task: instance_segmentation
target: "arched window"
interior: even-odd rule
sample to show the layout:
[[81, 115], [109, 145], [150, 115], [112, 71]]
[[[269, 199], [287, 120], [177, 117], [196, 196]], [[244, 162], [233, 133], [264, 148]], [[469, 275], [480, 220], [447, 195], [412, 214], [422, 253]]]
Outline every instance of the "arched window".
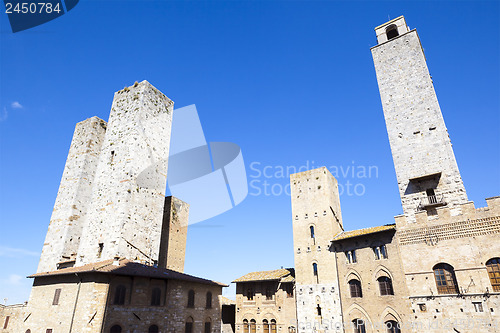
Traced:
[[352, 322], [354, 330], [354, 333], [366, 333], [366, 329], [364, 321], [360, 319], [354, 319]]
[[159, 327], [156, 325], [151, 325], [148, 330], [148, 333], [159, 333]]
[[126, 287], [123, 285], [118, 285], [115, 290], [114, 304], [118, 305], [122, 305], [125, 303]]
[[120, 325], [115, 325], [111, 327], [110, 332], [111, 333], [121, 333], [122, 331], [122, 329]]
[[439, 294], [456, 294], [459, 292], [453, 267], [450, 265], [445, 263], [441, 263], [434, 266], [433, 270], [434, 272], [437, 288]]
[[500, 258], [492, 258], [486, 262], [487, 269], [490, 280], [494, 292], [500, 292]]
[[271, 321], [271, 333], [275, 333], [277, 332], [277, 328], [276, 321], [277, 320], [273, 319]]
[[211, 322], [210, 318], [207, 318], [204, 325], [204, 333], [211, 333]]
[[249, 333], [250, 329], [249, 328], [249, 324], [247, 319], [244, 319], [243, 322], [243, 329], [244, 333]]
[[392, 320], [384, 322], [387, 329], [387, 333], [401, 333], [400, 326], [399, 328], [399, 323], [393, 320]]
[[256, 322], [253, 318], [250, 322], [250, 333], [256, 333]]
[[267, 319], [264, 319], [263, 322], [263, 333], [270, 333], [270, 328], [269, 323]]
[[351, 297], [362, 297], [362, 292], [361, 283], [359, 280], [353, 279], [349, 281], [350, 291]]
[[251, 319], [253, 320], [250, 320], [250, 333], [257, 333], [257, 321], [256, 323], [255, 319]]
[[398, 36], [399, 34], [397, 28], [397, 26], [393, 24], [394, 25], [391, 25], [386, 28], [386, 33], [388, 41], [389, 40]]
[[185, 333], [193, 333], [193, 319], [194, 318], [190, 317], [186, 320], [185, 327]]
[[152, 306], [160, 306], [161, 302], [161, 289], [159, 288], [153, 288], [152, 292], [151, 303]]
[[28, 331], [27, 329], [25, 333], [31, 333], [31, 330], [29, 328]]
[[310, 226], [310, 237], [314, 239], [315, 237], [314, 226]]
[[190, 308], [194, 308], [195, 298], [195, 294], [194, 290], [189, 290], [188, 295], [188, 300], [187, 307]]
[[385, 295], [394, 295], [394, 293], [391, 279], [388, 277], [382, 276], [377, 279], [379, 286], [380, 291], [380, 295], [384, 296]]
[[212, 308], [212, 294], [211, 292], [207, 292], [206, 297], [206, 307], [207, 309]]
[[313, 274], [316, 279], [317, 284], [319, 281], [318, 271], [318, 267], [317, 263], [314, 263], [312, 264], [313, 268]]

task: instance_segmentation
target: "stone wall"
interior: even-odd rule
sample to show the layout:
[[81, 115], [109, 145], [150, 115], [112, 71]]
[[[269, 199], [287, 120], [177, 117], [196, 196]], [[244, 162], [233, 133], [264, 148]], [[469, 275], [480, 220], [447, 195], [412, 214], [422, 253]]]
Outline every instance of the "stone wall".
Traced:
[[[276, 281], [257, 281], [253, 282], [237, 283], [236, 290], [236, 319], [235, 332], [244, 333], [243, 321], [246, 319], [249, 323], [252, 319], [256, 321], [257, 330], [263, 331], [263, 321], [267, 320], [270, 325], [272, 319], [276, 320], [277, 332], [289, 332], [289, 327], [297, 327], [296, 314], [296, 307], [295, 292], [288, 296], [285, 284]], [[246, 294], [249, 283], [254, 291], [253, 300], [248, 300]], [[275, 291], [269, 301], [266, 296], [266, 291], [268, 287]]]
[[[339, 279], [339, 286], [341, 294], [344, 322], [348, 328], [354, 319], [362, 319], [365, 323], [369, 332], [387, 333], [385, 323], [390, 320], [402, 323], [410, 320], [408, 294], [399, 254], [398, 244], [393, 230], [382, 232], [336, 241], [334, 246], [336, 251]], [[391, 278], [394, 295], [381, 295], [378, 280], [381, 276]], [[362, 289], [362, 297], [352, 297], [348, 283], [352, 279], [360, 281]], [[387, 258], [380, 257], [376, 258], [373, 248], [385, 245], [387, 252]], [[356, 251], [356, 262], [348, 263], [345, 251]]]
[[[436, 332], [446, 332], [454, 328], [461, 332], [498, 332], [500, 328], [500, 292], [493, 291], [486, 267], [486, 262], [491, 259], [500, 257], [500, 197], [486, 199], [488, 207], [475, 209], [472, 202], [462, 205], [460, 215], [452, 216], [450, 208], [444, 207], [438, 209], [437, 217], [430, 218], [424, 213], [417, 214], [417, 223], [410, 224], [405, 222], [403, 216], [395, 220], [402, 226], [398, 232], [402, 259], [413, 315], [414, 333], [422, 329], [419, 325], [434, 325]], [[441, 262], [453, 266], [458, 286], [458, 293], [442, 294], [438, 292], [433, 267]], [[474, 303], [480, 303], [483, 311], [476, 311]]]
[[[33, 332], [44, 332], [48, 329], [52, 329], [54, 332], [97, 333], [101, 332], [102, 325], [108, 290], [108, 285], [105, 278], [95, 275], [88, 275], [80, 277], [75, 275], [62, 276], [40, 277], [35, 279], [26, 311], [26, 319], [23, 324], [23, 330], [18, 332], [24, 332], [29, 329]], [[60, 290], [57, 304], [54, 304], [55, 293], [58, 289]]]
[[115, 93], [107, 129], [99, 158], [88, 216], [88, 222], [84, 229], [78, 252], [77, 266], [106, 259], [111, 259], [116, 256], [150, 262], [158, 261], [159, 256], [160, 238], [166, 187], [167, 165], [173, 107], [173, 102], [146, 81], [144, 81]]
[[[342, 322], [342, 315], [338, 287], [338, 283], [335, 254], [329, 250], [332, 238], [337, 234], [343, 231], [342, 219], [337, 181], [326, 168], [322, 167], [317, 169], [291, 175], [291, 190], [295, 265], [298, 332], [312, 332], [315, 326], [318, 332], [324, 332], [324, 329], [334, 329], [330, 323]], [[318, 315], [318, 307], [321, 307], [321, 316]], [[317, 270], [317, 275], [314, 271], [314, 264]]]
[[[158, 325], [160, 333], [173, 333], [184, 332], [186, 321], [193, 319], [193, 332], [204, 332], [204, 326], [207, 321], [211, 321], [211, 332], [221, 332], [221, 324], [219, 298], [222, 292], [222, 287], [213, 285], [174, 280], [164, 280], [136, 277], [122, 277], [116, 276], [111, 282], [104, 328], [104, 332], [109, 332], [112, 326], [117, 325], [121, 326], [124, 332], [147, 332], [151, 325]], [[126, 285], [125, 305], [113, 304], [117, 285]], [[161, 302], [159, 306], [151, 306], [152, 288], [159, 288], [161, 292]], [[195, 293], [194, 307], [188, 307], [188, 291], [192, 289]], [[212, 292], [212, 304], [210, 309], [206, 307], [207, 292]]]
[[189, 205], [176, 197], [168, 196], [165, 200], [160, 246], [159, 261], [159, 267], [165, 268], [181, 272], [184, 272], [184, 266], [187, 235], [189, 211]]
[[23, 321], [26, 317], [26, 304], [16, 304], [14, 305], [7, 305], [9, 306], [0, 305], [0, 333], [14, 333], [23, 332]]
[[106, 122], [96, 117], [92, 117], [77, 124], [74, 133], [56, 200], [48, 229], [43, 247], [37, 272], [43, 272], [57, 270], [59, 262], [74, 260], [79, 246], [82, 229], [85, 223], [91, 196], [98, 159], [106, 129]]

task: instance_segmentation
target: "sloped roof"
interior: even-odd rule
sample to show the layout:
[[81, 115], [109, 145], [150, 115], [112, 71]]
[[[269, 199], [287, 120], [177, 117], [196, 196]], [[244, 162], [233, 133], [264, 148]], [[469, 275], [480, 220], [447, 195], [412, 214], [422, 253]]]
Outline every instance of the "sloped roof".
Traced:
[[284, 282], [293, 282], [295, 273], [293, 268], [288, 268], [286, 269], [282, 269], [267, 271], [261, 271], [249, 273], [233, 281], [233, 283], [243, 282], [260, 281], [270, 281], [274, 280]]
[[27, 276], [30, 278], [65, 275], [78, 273], [82, 274], [89, 273], [96, 273], [118, 275], [147, 277], [161, 279], [179, 280], [198, 283], [216, 285], [226, 287], [228, 286], [222, 283], [201, 278], [175, 271], [169, 269], [150, 266], [134, 262], [127, 259], [119, 259], [118, 264], [114, 264], [114, 260], [110, 259], [77, 267], [71, 267], [49, 272], [42, 272]]
[[389, 230], [395, 230], [397, 225], [393, 224], [387, 224], [389, 225], [379, 226], [373, 227], [355, 230], [351, 231], [343, 232], [339, 234], [333, 238], [333, 241], [336, 241], [360, 236], [370, 234], [381, 232]]

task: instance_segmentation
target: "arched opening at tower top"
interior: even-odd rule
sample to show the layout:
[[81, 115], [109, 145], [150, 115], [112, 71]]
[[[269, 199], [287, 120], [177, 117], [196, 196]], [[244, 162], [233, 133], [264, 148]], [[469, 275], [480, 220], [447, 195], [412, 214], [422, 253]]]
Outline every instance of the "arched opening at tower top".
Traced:
[[398, 30], [396, 25], [392, 24], [386, 28], [386, 33], [388, 41], [389, 40], [398, 36], [399, 36]]

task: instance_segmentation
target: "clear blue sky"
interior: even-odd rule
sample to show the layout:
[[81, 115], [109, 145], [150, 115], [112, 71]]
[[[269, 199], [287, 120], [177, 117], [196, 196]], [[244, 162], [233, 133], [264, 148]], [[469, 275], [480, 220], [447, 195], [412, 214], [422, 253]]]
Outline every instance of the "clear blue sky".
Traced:
[[228, 283], [247, 272], [293, 266], [290, 198], [285, 195], [257, 195], [256, 187], [264, 191], [264, 180], [273, 185], [276, 194], [288, 181], [286, 175], [258, 176], [266, 165], [275, 171], [287, 166], [335, 166], [339, 169], [373, 167], [378, 170], [365, 178], [339, 174], [339, 183], [357, 184], [358, 195], [345, 191], [341, 198], [344, 227], [348, 230], [389, 223], [402, 211], [387, 137], [370, 48], [376, 44], [374, 27], [403, 14], [409, 26], [419, 33], [468, 195], [480, 207], [485, 205], [484, 198], [500, 194], [500, 107], [499, 103], [500, 53], [500, 11], [498, 1], [369, 2], [353, 1], [232, 1], [228, 2], [132, 1], [81, 1], [71, 12], [49, 23], [12, 35], [5, 13], [1, 13], [0, 106], [0, 302], [14, 303], [27, 300], [31, 283], [25, 276], [35, 272], [76, 122], [95, 115], [107, 120], [114, 92], [145, 78], [176, 102], [176, 107], [196, 104], [208, 141], [228, 141], [240, 144], [250, 181], [254, 180], [248, 199], [230, 211], [189, 228], [185, 272]]

